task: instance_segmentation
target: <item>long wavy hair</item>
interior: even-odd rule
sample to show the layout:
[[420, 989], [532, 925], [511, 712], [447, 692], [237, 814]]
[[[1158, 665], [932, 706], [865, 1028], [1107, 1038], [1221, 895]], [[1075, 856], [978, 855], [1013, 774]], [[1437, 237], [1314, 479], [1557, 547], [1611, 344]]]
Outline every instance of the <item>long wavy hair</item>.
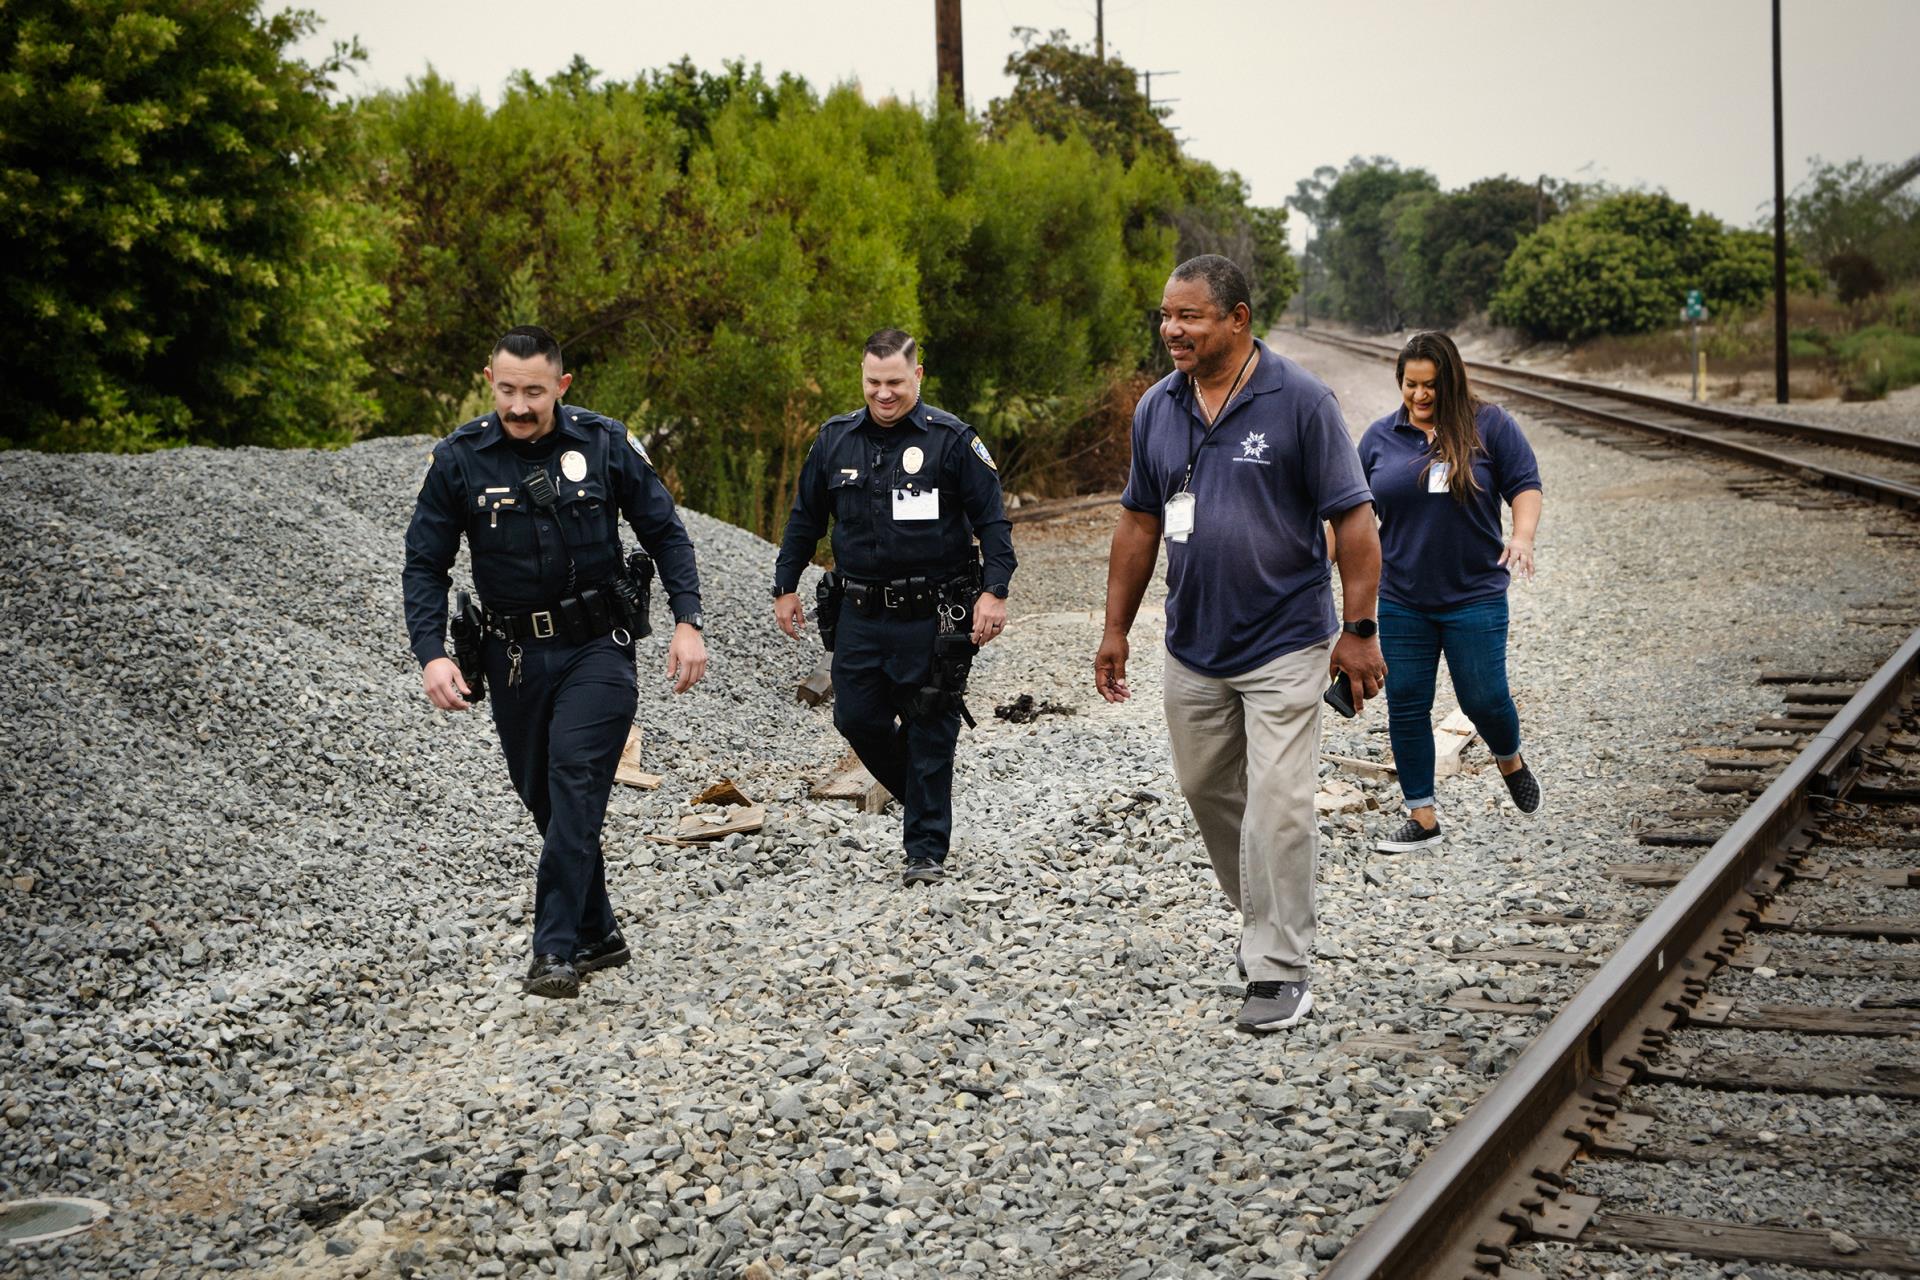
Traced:
[[1468, 381], [1465, 365], [1453, 340], [1442, 331], [1422, 331], [1411, 336], [1399, 352], [1396, 365], [1396, 386], [1404, 389], [1407, 364], [1419, 360], [1431, 361], [1436, 370], [1434, 415], [1435, 439], [1422, 474], [1423, 480], [1435, 463], [1448, 463], [1447, 487], [1456, 502], [1464, 502], [1479, 486], [1473, 475], [1473, 456], [1485, 452], [1476, 427], [1476, 415], [1482, 403], [1473, 392]]

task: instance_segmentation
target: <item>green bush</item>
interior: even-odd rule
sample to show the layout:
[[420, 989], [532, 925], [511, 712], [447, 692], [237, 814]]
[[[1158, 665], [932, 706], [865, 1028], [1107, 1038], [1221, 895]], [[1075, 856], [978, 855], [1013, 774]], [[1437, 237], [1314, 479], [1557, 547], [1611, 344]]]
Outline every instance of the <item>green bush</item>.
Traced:
[[[1701, 289], [1709, 310], [1747, 308], [1770, 296], [1772, 285], [1771, 242], [1761, 233], [1728, 229], [1711, 215], [1692, 213], [1686, 205], [1660, 193], [1618, 194], [1554, 220], [1519, 241], [1508, 260], [1489, 310], [1494, 319], [1539, 337], [1573, 341], [1598, 334], [1648, 332], [1673, 324], [1689, 287]], [[1796, 257], [1790, 264], [1790, 286], [1814, 283], [1811, 274]]]
[[1856, 398], [1880, 399], [1893, 390], [1920, 384], [1920, 336], [1881, 325], [1875, 325], [1844, 336], [1835, 343], [1835, 354], [1842, 360], [1850, 394]]
[[0, 6], [0, 207], [13, 249], [0, 266], [0, 296], [27, 322], [0, 356], [0, 375], [13, 393], [4, 441], [57, 449], [136, 449], [188, 442], [324, 443], [349, 439], [377, 421], [364, 350], [385, 297], [376, 276], [386, 262], [385, 229], [377, 214], [340, 197], [335, 156], [341, 113], [325, 99], [331, 77], [355, 54], [343, 48], [316, 67], [291, 59], [286, 51], [312, 29], [312, 16], [292, 11], [264, 18], [255, 0], [15, 0]]

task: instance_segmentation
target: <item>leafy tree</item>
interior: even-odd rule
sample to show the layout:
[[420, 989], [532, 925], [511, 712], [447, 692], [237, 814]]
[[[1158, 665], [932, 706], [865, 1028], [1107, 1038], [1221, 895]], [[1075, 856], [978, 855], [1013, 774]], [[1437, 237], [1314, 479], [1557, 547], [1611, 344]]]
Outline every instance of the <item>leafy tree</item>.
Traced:
[[1144, 154], [1174, 162], [1179, 154], [1178, 144], [1164, 123], [1165, 109], [1151, 107], [1131, 68], [1117, 58], [1101, 59], [1082, 46], [1071, 43], [1065, 31], [1057, 30], [1042, 42], [1034, 28], [1015, 27], [1014, 33], [1022, 42], [1022, 49], [1008, 58], [1004, 72], [1015, 80], [1012, 93], [989, 104], [986, 120], [990, 135], [1004, 138], [1022, 123], [1042, 136], [1062, 141], [1074, 133], [1086, 139], [1099, 153], [1117, 155], [1128, 166]]
[[1327, 229], [1322, 233], [1323, 252], [1341, 316], [1350, 321], [1389, 330], [1399, 327], [1405, 314], [1404, 302], [1395, 296], [1386, 261], [1388, 231], [1387, 210], [1396, 197], [1408, 193], [1437, 191], [1437, 181], [1422, 169], [1403, 170], [1388, 157], [1354, 158], [1327, 190], [1321, 212]]
[[1794, 193], [1787, 208], [1789, 228], [1796, 246], [1830, 275], [1845, 302], [1858, 300], [1890, 285], [1920, 279], [1920, 185], [1912, 176], [1914, 162], [1901, 166], [1868, 163], [1862, 157], [1836, 164], [1816, 160], [1813, 171]]
[[191, 441], [312, 443], [350, 438], [378, 416], [360, 386], [367, 367], [360, 346], [376, 327], [385, 231], [377, 217], [341, 198], [334, 176], [338, 113], [326, 100], [332, 77], [359, 53], [342, 45], [316, 66], [291, 59], [286, 51], [314, 27], [312, 15], [292, 10], [265, 18], [255, 0], [15, 0], [0, 6], [0, 207], [16, 247], [0, 270], [0, 296], [29, 321], [0, 357], [0, 373], [15, 394], [5, 440], [53, 448], [137, 448]]
[[1544, 179], [1537, 185], [1503, 176], [1480, 180], [1460, 190], [1444, 193], [1417, 191], [1403, 193], [1390, 203], [1384, 216], [1387, 231], [1384, 255], [1391, 293], [1411, 323], [1448, 328], [1486, 305], [1497, 286], [1504, 264], [1521, 237], [1558, 212], [1558, 185], [1550, 192]]
[[[1521, 240], [1507, 263], [1489, 314], [1539, 337], [1574, 340], [1602, 333], [1648, 332], [1672, 323], [1687, 288], [1701, 288], [1710, 308], [1726, 310], [1752, 306], [1769, 296], [1773, 285], [1770, 240], [1762, 233], [1727, 229], [1719, 220], [1660, 193], [1629, 192], [1615, 195], [1550, 222]], [[1810, 275], [1797, 260], [1790, 265], [1795, 281], [1807, 281]]]

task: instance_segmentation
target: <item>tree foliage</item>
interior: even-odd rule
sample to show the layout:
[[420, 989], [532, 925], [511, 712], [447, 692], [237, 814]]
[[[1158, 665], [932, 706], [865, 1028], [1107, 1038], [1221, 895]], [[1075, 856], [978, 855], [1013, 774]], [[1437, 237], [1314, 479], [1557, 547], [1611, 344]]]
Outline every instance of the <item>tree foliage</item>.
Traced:
[[[1630, 192], [1614, 195], [1552, 221], [1521, 240], [1507, 262], [1489, 314], [1536, 337], [1575, 340], [1599, 334], [1647, 332], [1673, 323], [1688, 288], [1700, 288], [1710, 309], [1726, 310], [1753, 306], [1772, 293], [1771, 239], [1760, 232], [1728, 229], [1721, 221], [1660, 193]], [[1792, 265], [1795, 282], [1810, 282], [1809, 273], [1797, 261]]]
[[1424, 327], [1450, 327], [1486, 306], [1497, 286], [1506, 261], [1519, 239], [1559, 211], [1557, 194], [1543, 180], [1536, 184], [1502, 176], [1483, 179], [1455, 192], [1409, 191], [1396, 196], [1384, 210], [1385, 240], [1383, 251], [1389, 294], [1407, 322]]
[[1305, 193], [1318, 215], [1320, 254], [1327, 273], [1326, 287], [1338, 315], [1351, 322], [1385, 329], [1398, 329], [1406, 315], [1405, 301], [1397, 297], [1388, 265], [1390, 207], [1403, 216], [1410, 205], [1393, 206], [1397, 198], [1437, 192], [1439, 184], [1425, 169], [1403, 170], [1389, 158], [1377, 156], [1370, 159], [1354, 157], [1322, 193]]
[[1827, 273], [1844, 301], [1853, 302], [1892, 286], [1920, 279], [1920, 181], [1911, 177], [1911, 164], [1899, 167], [1856, 159], [1838, 163], [1816, 161], [1809, 177], [1797, 188], [1788, 204], [1788, 222], [1795, 244]]
[[0, 374], [14, 391], [5, 440], [53, 448], [127, 448], [193, 441], [310, 443], [350, 438], [377, 418], [376, 407], [361, 389], [366, 341], [381, 303], [382, 230], [376, 217], [340, 197], [332, 149], [339, 115], [323, 95], [354, 50], [341, 48], [318, 67], [290, 59], [285, 51], [312, 28], [311, 16], [293, 11], [264, 18], [255, 0], [13, 0], [0, 6], [0, 208], [15, 248], [0, 269], [0, 295], [28, 322], [0, 356]]
[[1102, 59], [1070, 41], [1066, 32], [1058, 29], [1042, 41], [1034, 28], [1014, 28], [1023, 48], [1009, 57], [1003, 70], [1015, 82], [1010, 94], [989, 104], [986, 117], [989, 132], [1003, 138], [1021, 125], [1058, 141], [1077, 134], [1103, 154], [1117, 155], [1127, 166], [1148, 155], [1170, 163], [1179, 160], [1179, 146], [1164, 122], [1166, 109], [1152, 107], [1131, 67], [1116, 58]]

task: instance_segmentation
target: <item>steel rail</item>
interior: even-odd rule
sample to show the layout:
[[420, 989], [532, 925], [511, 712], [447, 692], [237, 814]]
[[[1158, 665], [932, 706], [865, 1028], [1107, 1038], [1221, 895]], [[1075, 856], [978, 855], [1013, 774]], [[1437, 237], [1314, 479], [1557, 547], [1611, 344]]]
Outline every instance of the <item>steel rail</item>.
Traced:
[[[1626, 388], [1619, 388], [1489, 361], [1467, 361], [1468, 368], [1491, 371], [1494, 375], [1530, 379], [1568, 392], [1592, 394], [1687, 417], [1769, 435], [1797, 438], [1838, 448], [1920, 463], [1920, 442], [1820, 425], [1799, 420], [1774, 418]], [[1300, 331], [1305, 337], [1388, 359], [1397, 355], [1399, 348], [1346, 335], [1322, 334]]]
[[[1850, 492], [1876, 502], [1911, 511], [1920, 511], [1920, 487], [1891, 479], [1832, 467], [1715, 436], [1569, 400], [1564, 397], [1478, 373], [1478, 383], [1547, 404], [1568, 413], [1592, 418], [1768, 470], [1784, 473], [1814, 485]], [[1741, 429], [1764, 430], [1771, 434], [1920, 462], [1920, 444], [1805, 424], [1733, 415]], [[1650, 396], [1544, 375], [1469, 362], [1470, 370], [1492, 368], [1594, 396], [1653, 405], [1683, 415], [1691, 407]], [[1308, 334], [1313, 340], [1369, 355], [1389, 357], [1395, 352], [1372, 343], [1344, 337]]]
[[1603, 1130], [1618, 1089], [1631, 1080], [1705, 986], [1705, 980], [1738, 946], [1756, 910], [1746, 888], [1758, 877], [1776, 869], [1807, 822], [1811, 797], [1837, 795], [1857, 774], [1867, 737], [1920, 678], [1920, 631], [1915, 632], [1758, 798], [1603, 965], [1321, 1274], [1320, 1280], [1488, 1280], [1511, 1245], [1559, 1193], [1559, 1172], [1592, 1135]]

